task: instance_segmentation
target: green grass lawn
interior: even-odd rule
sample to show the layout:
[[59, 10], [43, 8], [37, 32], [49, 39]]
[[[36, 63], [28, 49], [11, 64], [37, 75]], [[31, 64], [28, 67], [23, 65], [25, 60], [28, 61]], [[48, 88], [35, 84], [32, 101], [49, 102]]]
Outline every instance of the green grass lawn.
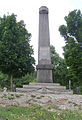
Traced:
[[29, 107], [10, 106], [8, 107], [0, 107], [0, 118], [5, 118], [9, 120], [82, 120], [82, 112], [81, 110], [77, 111], [73, 112], [75, 111], [70, 111], [70, 110], [63, 112], [60, 114], [56, 112], [50, 112], [47, 110], [39, 106], [33, 105]]

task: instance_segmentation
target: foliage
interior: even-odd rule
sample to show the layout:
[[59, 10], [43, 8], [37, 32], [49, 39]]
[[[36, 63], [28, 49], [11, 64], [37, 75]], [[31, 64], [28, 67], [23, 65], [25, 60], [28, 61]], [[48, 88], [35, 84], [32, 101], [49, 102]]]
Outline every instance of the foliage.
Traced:
[[[29, 84], [29, 82], [36, 82], [36, 72], [29, 74], [27, 74], [24, 76], [20, 78], [15, 78], [14, 77], [13, 82], [16, 87], [21, 87], [25, 84]], [[0, 88], [4, 88], [5, 87], [9, 89], [10, 89], [10, 80], [9, 82], [8, 75], [6, 74], [2, 74], [4, 73], [0, 72]]]
[[64, 85], [68, 86], [68, 79], [69, 81], [68, 76], [68, 72], [66, 64], [64, 59], [59, 56], [56, 51], [54, 46], [51, 45], [50, 49], [51, 51], [51, 60], [53, 67], [53, 80], [56, 84], [56, 82], [62, 84], [60, 85]]
[[82, 120], [82, 111], [78, 110], [80, 111], [70, 111], [70, 110], [59, 113], [53, 112], [51, 112], [39, 106], [35, 105], [31, 105], [30, 107], [24, 107], [14, 106], [4, 107], [0, 107], [0, 118], [4, 118], [5, 120], [5, 118], [9, 120]]
[[74, 87], [82, 85], [82, 15], [80, 10], [73, 10], [75, 11], [71, 11], [68, 15], [69, 16], [65, 16], [66, 25], [61, 25], [59, 28], [60, 34], [64, 37], [65, 41], [65, 46], [63, 47], [65, 60], [67, 65], [69, 68], [69, 78], [72, 82], [72, 86]]
[[61, 25], [59, 28], [60, 33], [65, 39], [67, 41], [69, 37], [75, 38], [73, 39], [79, 43], [82, 43], [82, 15], [80, 10], [73, 10], [75, 11], [71, 11], [68, 15], [69, 16], [65, 16], [66, 25]]
[[17, 22], [16, 17], [16, 15], [12, 14], [10, 15], [5, 15], [1, 18], [0, 16], [0, 70], [4, 73], [8, 74], [8, 76], [9, 76], [11, 80], [11, 85], [12, 83], [12, 79], [16, 77], [20, 77], [26, 75], [24, 74], [30, 73], [34, 71], [34, 65], [35, 61], [33, 57], [32, 58], [33, 53], [33, 49], [31, 45], [30, 46], [30, 42], [31, 34], [29, 33], [28, 32], [25, 27], [24, 21], [20, 20], [22, 21]]
[[21, 87], [26, 84], [26, 85], [30, 83], [31, 82], [36, 82], [36, 73], [30, 73], [32, 74], [27, 74], [24, 76], [20, 78], [16, 78], [14, 79], [14, 83], [16, 86], [17, 87]]
[[8, 75], [6, 74], [2, 74], [4, 73], [0, 72], [0, 88], [6, 87], [9, 88], [9, 84]]

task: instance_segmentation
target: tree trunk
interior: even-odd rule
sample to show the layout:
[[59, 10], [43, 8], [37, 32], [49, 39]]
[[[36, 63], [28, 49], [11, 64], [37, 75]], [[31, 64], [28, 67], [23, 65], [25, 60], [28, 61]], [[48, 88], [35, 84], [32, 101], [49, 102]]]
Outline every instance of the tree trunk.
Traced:
[[9, 75], [10, 83], [10, 88], [12, 92], [13, 90], [13, 75], [11, 74]]

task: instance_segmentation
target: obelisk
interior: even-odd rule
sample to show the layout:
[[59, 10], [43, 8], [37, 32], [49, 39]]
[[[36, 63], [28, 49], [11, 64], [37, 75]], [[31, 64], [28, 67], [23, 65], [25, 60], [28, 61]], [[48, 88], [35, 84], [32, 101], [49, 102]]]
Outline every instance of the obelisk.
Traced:
[[52, 80], [52, 67], [51, 63], [50, 50], [50, 42], [49, 27], [49, 23], [48, 14], [49, 12], [47, 7], [45, 6], [43, 6], [39, 8], [39, 34], [38, 49], [38, 65], [36, 66], [37, 70], [37, 78], [39, 83], [50, 83], [54, 82]]

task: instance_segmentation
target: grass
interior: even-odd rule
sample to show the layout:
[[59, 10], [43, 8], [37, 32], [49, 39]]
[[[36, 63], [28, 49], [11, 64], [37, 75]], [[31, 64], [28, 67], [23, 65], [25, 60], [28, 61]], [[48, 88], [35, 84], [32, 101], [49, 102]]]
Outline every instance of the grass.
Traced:
[[9, 96], [7, 98], [10, 100], [12, 100], [16, 97], [12, 96]]
[[16, 94], [14, 95], [18, 98], [22, 96], [24, 94]]
[[70, 110], [60, 115], [60, 118], [62, 118], [62, 120], [82, 120], [82, 110], [80, 111], [81, 110], [77, 111], [72, 111]]
[[32, 105], [28, 107], [11, 106], [5, 107], [0, 107], [0, 118], [4, 118], [10, 120], [82, 120], [82, 111], [78, 110], [80, 111], [70, 111], [72, 110], [65, 111], [59, 114], [60, 113], [55, 112], [51, 112], [39, 106], [35, 105]]

